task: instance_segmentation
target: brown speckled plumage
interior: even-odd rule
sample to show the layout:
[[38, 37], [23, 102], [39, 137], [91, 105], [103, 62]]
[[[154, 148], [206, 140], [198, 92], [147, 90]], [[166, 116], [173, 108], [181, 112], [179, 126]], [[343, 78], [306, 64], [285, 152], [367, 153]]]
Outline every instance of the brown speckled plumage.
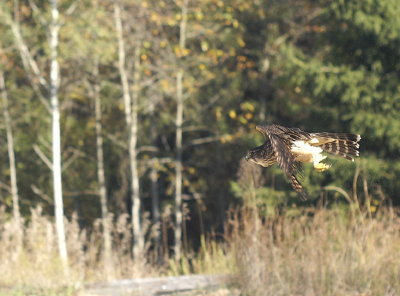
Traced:
[[288, 178], [293, 188], [300, 196], [303, 200], [307, 198], [302, 186], [296, 177], [300, 169], [300, 162], [310, 162], [314, 161], [314, 167], [322, 171], [330, 167], [319, 162], [325, 158], [320, 155], [322, 151], [337, 155], [346, 159], [354, 161], [354, 157], [359, 155], [358, 149], [359, 145], [360, 135], [341, 133], [311, 133], [305, 132], [297, 128], [289, 128], [277, 125], [258, 125], [255, 129], [265, 136], [264, 144], [249, 150], [245, 158], [254, 162], [262, 166], [267, 167], [276, 163], [280, 166]]

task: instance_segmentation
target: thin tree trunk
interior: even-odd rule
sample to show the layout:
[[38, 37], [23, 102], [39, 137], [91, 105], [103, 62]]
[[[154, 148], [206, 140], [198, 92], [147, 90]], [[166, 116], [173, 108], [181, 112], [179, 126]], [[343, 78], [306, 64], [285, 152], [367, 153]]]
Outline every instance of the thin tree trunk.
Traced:
[[154, 244], [158, 260], [159, 259], [161, 259], [161, 227], [160, 218], [159, 203], [158, 180], [158, 172], [156, 167], [157, 165], [157, 160], [154, 158], [152, 162], [152, 165], [150, 173], [151, 189], [152, 214], [152, 220], [153, 224], [157, 227], [158, 231], [157, 235], [154, 239]]
[[[225, 233], [224, 229], [225, 225], [224, 220], [225, 222], [226, 210], [226, 200], [225, 196], [226, 194], [224, 189], [223, 186], [220, 186], [217, 192], [218, 196], [217, 198], [219, 211], [219, 214], [216, 220], [217, 221], [217, 225], [223, 229], [219, 229], [223, 233]], [[217, 176], [223, 180], [225, 179], [225, 174], [226, 170], [224, 166], [223, 160], [223, 156], [222, 145], [217, 145], [216, 149], [217, 157]], [[220, 137], [219, 131], [216, 137]], [[202, 231], [201, 235], [205, 235], [204, 231]], [[204, 230], [204, 226], [203, 229], [201, 230]]]
[[141, 223], [140, 219], [141, 209], [140, 190], [137, 157], [138, 118], [138, 104], [139, 92], [140, 66], [140, 47], [137, 45], [134, 52], [134, 61], [132, 93], [132, 107], [130, 133], [129, 140], [129, 155], [132, 180], [131, 182], [132, 198], [132, 222], [135, 239], [134, 252], [135, 258], [139, 258], [144, 248], [144, 239], [141, 227]]
[[157, 180], [158, 178], [157, 176], [158, 172], [156, 168], [157, 164], [157, 160], [153, 158], [151, 172], [150, 171], [151, 186], [151, 191], [152, 209], [153, 217], [152, 215], [153, 224], [157, 224], [160, 222], [159, 201], [158, 184]]
[[102, 125], [101, 119], [102, 117], [101, 107], [100, 92], [100, 87], [97, 80], [98, 76], [98, 67], [97, 62], [94, 68], [94, 73], [96, 81], [93, 86], [94, 92], [95, 112], [96, 126], [95, 124], [96, 134], [96, 143], [97, 165], [97, 172], [99, 187], [99, 192], [101, 211], [102, 217], [104, 249], [104, 268], [107, 278], [107, 279], [111, 279], [113, 276], [114, 265], [112, 259], [112, 251], [111, 230], [108, 212], [107, 201], [107, 191], [105, 179], [104, 158], [103, 146]]
[[57, 0], [50, 0], [51, 8], [50, 39], [50, 59], [51, 63], [50, 68], [50, 98], [52, 121], [52, 162], [53, 183], [55, 207], [55, 215], [59, 254], [65, 271], [68, 271], [68, 260], [64, 224], [64, 220], [62, 186], [61, 150], [60, 117], [58, 92], [60, 76], [59, 78], [58, 50], [59, 14], [57, 4]]
[[[154, 226], [155, 224], [158, 228], [158, 233], [154, 240], [154, 244], [157, 256], [157, 259], [161, 261], [162, 247], [161, 243], [162, 229], [160, 215], [159, 195], [158, 180], [158, 162], [157, 157], [154, 156], [151, 162], [150, 178], [151, 186], [151, 192], [150, 190], [151, 195], [152, 215], [152, 221]], [[153, 140], [153, 144], [156, 148], [156, 127], [154, 124], [151, 128], [151, 136]], [[155, 117], [153, 113], [154, 119], [155, 121]]]
[[21, 218], [19, 206], [19, 201], [17, 181], [16, 168], [15, 156], [14, 151], [14, 140], [12, 130], [12, 124], [8, 109], [8, 97], [6, 88], [5, 83], [4, 75], [2, 71], [0, 71], [0, 83], [1, 93], [3, 105], [3, 113], [6, 131], [8, 152], [10, 171], [10, 177], [11, 191], [13, 206], [13, 217], [17, 227], [17, 231], [16, 235], [17, 241], [17, 250], [20, 250], [22, 246], [22, 231]]
[[141, 204], [140, 197], [139, 178], [137, 164], [137, 132], [138, 128], [137, 123], [138, 103], [139, 89], [140, 63], [139, 46], [135, 48], [133, 82], [132, 91], [132, 97], [131, 95], [127, 72], [125, 68], [125, 45], [123, 35], [121, 13], [120, 7], [116, 3], [114, 6], [114, 12], [118, 42], [118, 47], [119, 61], [118, 66], [121, 78], [123, 90], [123, 95], [125, 107], [125, 113], [128, 130], [128, 138], [129, 146], [128, 150], [129, 156], [129, 163], [131, 174], [131, 200], [132, 204], [131, 215], [134, 241], [133, 242], [133, 254], [134, 258], [139, 259], [144, 247], [144, 240], [141, 227], [140, 214]]
[[[178, 71], [176, 80], [177, 96], [176, 127], [176, 148], [175, 171], [175, 217], [176, 217], [174, 233], [175, 242], [174, 249], [175, 258], [178, 259], [181, 257], [182, 241], [182, 170], [182, 130], [184, 105], [183, 98], [183, 85], [184, 71], [181, 67]], [[179, 47], [182, 51], [185, 48], [186, 42], [187, 9], [188, 5], [188, 0], [184, 0], [182, 7], [182, 15], [180, 25]]]
[[[151, 190], [152, 212], [152, 216], [153, 224], [159, 224], [160, 222], [159, 196], [158, 187], [158, 172], [157, 167], [158, 163], [156, 157], [152, 158], [150, 176], [151, 186]], [[153, 141], [154, 146], [156, 146], [156, 127], [152, 126], [151, 130], [151, 134]]]

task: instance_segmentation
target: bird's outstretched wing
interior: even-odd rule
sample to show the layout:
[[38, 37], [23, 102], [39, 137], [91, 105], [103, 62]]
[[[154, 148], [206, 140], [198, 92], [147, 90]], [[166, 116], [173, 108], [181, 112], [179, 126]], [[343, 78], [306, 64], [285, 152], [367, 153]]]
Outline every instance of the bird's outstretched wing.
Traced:
[[307, 196], [302, 186], [299, 181], [296, 177], [296, 174], [301, 173], [301, 166], [299, 162], [295, 161], [294, 155], [290, 150], [290, 142], [298, 138], [304, 137], [308, 137], [308, 135], [300, 130], [296, 130], [285, 128], [278, 126], [274, 126], [269, 130], [265, 130], [266, 134], [270, 140], [275, 153], [276, 160], [288, 178], [293, 188], [300, 196], [302, 200], [306, 200]]
[[307, 196], [302, 185], [300, 183], [294, 174], [293, 174], [289, 176], [289, 179], [291, 183], [292, 188], [300, 195], [300, 197], [303, 201], [307, 200]]
[[291, 175], [294, 172], [295, 168], [295, 161], [293, 155], [290, 151], [290, 149], [283, 139], [279, 136], [274, 134], [270, 134], [267, 136], [269, 136], [276, 158], [278, 164], [287, 175]]
[[354, 157], [359, 155], [359, 142], [361, 138], [359, 134], [339, 133], [329, 133], [325, 132], [317, 133], [309, 133], [297, 128], [289, 128], [278, 125], [271, 125], [261, 124], [256, 126], [256, 130], [260, 132], [265, 138], [264, 144], [249, 151], [245, 159], [252, 159], [254, 162], [266, 167], [276, 162], [280, 166], [291, 183], [292, 187], [300, 196], [304, 201], [306, 197], [305, 191], [297, 178], [302, 172], [301, 162], [310, 162], [314, 163], [314, 168], [321, 171], [330, 167], [320, 162], [326, 157], [320, 153], [323, 151], [354, 161]]
[[302, 186], [298, 180], [295, 175], [296, 173], [301, 172], [301, 167], [299, 163], [295, 161], [294, 156], [290, 150], [290, 144], [285, 142], [287, 141], [280, 136], [275, 134], [269, 133], [268, 135], [275, 153], [276, 159], [278, 164], [282, 169], [290, 181], [293, 188], [296, 192], [298, 192], [302, 200], [307, 200], [306, 194]]

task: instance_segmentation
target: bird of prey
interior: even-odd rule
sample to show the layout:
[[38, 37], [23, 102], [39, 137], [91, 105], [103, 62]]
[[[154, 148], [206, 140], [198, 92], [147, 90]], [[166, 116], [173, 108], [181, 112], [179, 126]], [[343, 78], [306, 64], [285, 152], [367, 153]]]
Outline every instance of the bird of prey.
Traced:
[[354, 161], [354, 157], [359, 155], [359, 147], [360, 135], [345, 133], [329, 133], [325, 132], [317, 133], [309, 133], [297, 128], [289, 128], [277, 125], [257, 125], [255, 129], [265, 136], [265, 141], [262, 145], [249, 150], [245, 158], [264, 167], [268, 167], [275, 163], [280, 166], [288, 178], [293, 188], [300, 196], [302, 200], [306, 200], [306, 195], [302, 186], [296, 176], [301, 169], [301, 163], [313, 163], [314, 168], [319, 171], [323, 171], [329, 168], [330, 165], [320, 162], [326, 158], [321, 152], [326, 152]]

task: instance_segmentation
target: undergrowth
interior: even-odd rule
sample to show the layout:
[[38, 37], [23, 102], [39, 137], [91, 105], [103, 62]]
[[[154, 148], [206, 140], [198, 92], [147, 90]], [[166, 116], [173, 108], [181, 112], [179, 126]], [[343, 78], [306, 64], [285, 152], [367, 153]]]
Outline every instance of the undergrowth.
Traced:
[[12, 220], [7, 220], [4, 211], [0, 215], [0, 295], [72, 295], [88, 282], [127, 278], [198, 273], [209, 274], [232, 274], [234, 287], [240, 290], [242, 295], [262, 296], [275, 295], [400, 295], [400, 218], [391, 211], [382, 211], [372, 218], [362, 214], [340, 209], [305, 209], [294, 215], [280, 214], [263, 218], [255, 208], [249, 207], [230, 212], [224, 239], [220, 242], [203, 235], [198, 253], [187, 250], [179, 260], [164, 256], [154, 261], [155, 255], [148, 251], [149, 256], [136, 260], [132, 259], [130, 247], [131, 231], [128, 218], [120, 217], [113, 219], [112, 235], [113, 239], [112, 278], [106, 273], [107, 265], [102, 256], [101, 223], [97, 222], [90, 233], [79, 227], [76, 217], [66, 221], [69, 262], [69, 271], [65, 272], [58, 258], [55, 229], [51, 218], [43, 215], [40, 209], [32, 210], [29, 220], [24, 223], [22, 246], [17, 246], [16, 227]]

